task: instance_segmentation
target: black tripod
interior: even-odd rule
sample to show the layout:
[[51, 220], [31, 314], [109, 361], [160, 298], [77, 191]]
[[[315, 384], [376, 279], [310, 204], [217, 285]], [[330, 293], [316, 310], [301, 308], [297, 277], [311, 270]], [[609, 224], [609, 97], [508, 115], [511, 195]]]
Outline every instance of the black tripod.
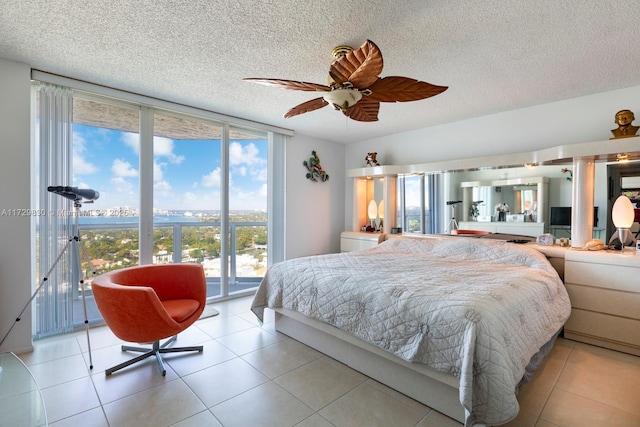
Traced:
[[458, 201], [447, 201], [446, 204], [451, 207], [451, 215], [452, 215], [446, 230], [445, 231], [446, 234], [451, 234], [452, 231], [458, 229], [458, 225], [456, 220], [455, 217], [455, 205], [463, 202], [460, 200]]
[[[80, 243], [78, 222], [79, 218], [79, 209], [84, 198], [72, 190], [76, 187], [49, 187], [49, 190], [64, 197], [72, 199], [74, 208], [73, 215], [75, 219], [73, 235], [67, 242], [42, 280], [30, 298], [19, 313], [14, 322], [3, 338], [0, 342], [1, 346], [15, 326], [21, 319], [22, 315], [32, 302], [40, 290], [47, 281], [59, 262], [68, 250], [72, 250], [71, 255], [75, 257], [83, 303], [85, 329], [87, 339], [89, 358], [89, 368], [93, 369], [91, 349], [89, 334], [89, 326], [84, 285], [84, 281], [81, 274], [82, 270], [80, 256], [82, 255], [87, 263], [92, 269], [92, 265], [85, 247]], [[86, 203], [92, 203], [93, 200], [85, 200]], [[95, 195], [94, 200], [97, 198], [98, 193], [94, 191]], [[65, 189], [65, 191], [61, 190], [57, 191], [57, 189]], [[94, 276], [96, 272], [92, 270]], [[84, 192], [85, 190], [79, 190]]]

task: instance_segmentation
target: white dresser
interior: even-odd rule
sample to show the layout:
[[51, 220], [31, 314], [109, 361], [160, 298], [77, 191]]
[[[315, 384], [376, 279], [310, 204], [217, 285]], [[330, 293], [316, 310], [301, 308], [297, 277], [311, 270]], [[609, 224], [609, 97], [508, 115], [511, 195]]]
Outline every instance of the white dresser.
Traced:
[[612, 251], [599, 251], [595, 252], [571, 250], [565, 251], [565, 284], [571, 300], [572, 308], [571, 316], [565, 325], [564, 336], [571, 339], [637, 355], [640, 355], [640, 255], [633, 249], [629, 248], [623, 253]]

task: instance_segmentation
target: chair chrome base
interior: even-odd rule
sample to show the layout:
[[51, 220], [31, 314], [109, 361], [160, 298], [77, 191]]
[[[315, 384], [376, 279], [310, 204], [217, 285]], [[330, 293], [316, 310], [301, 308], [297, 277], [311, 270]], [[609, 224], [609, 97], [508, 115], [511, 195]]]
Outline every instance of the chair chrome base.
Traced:
[[168, 345], [176, 341], [178, 335], [174, 335], [161, 345], [160, 341], [156, 341], [152, 344], [152, 348], [136, 347], [123, 345], [121, 349], [123, 351], [143, 352], [144, 354], [110, 368], [105, 371], [105, 375], [108, 376], [117, 371], [125, 367], [129, 366], [152, 356], [155, 356], [162, 376], [166, 376], [166, 371], [161, 353], [167, 353], [192, 351], [203, 352], [203, 346], [175, 347], [167, 348]]

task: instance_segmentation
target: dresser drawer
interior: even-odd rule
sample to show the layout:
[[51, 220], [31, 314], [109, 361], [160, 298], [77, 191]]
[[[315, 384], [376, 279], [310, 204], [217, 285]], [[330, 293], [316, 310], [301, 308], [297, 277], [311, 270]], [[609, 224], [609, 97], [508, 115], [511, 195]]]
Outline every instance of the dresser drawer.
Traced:
[[634, 293], [601, 288], [590, 286], [577, 285], [570, 283], [564, 283], [570, 298], [572, 307], [606, 314], [610, 314], [622, 317], [627, 317], [633, 319], [640, 320], [640, 293]]
[[635, 348], [637, 352], [640, 348], [640, 321], [636, 320], [587, 311], [574, 308], [569, 319], [565, 325], [565, 335], [574, 333], [605, 342], [611, 342]]
[[640, 292], [640, 277], [638, 276], [640, 269], [636, 267], [580, 262], [565, 259], [565, 283], [584, 285], [631, 292]]

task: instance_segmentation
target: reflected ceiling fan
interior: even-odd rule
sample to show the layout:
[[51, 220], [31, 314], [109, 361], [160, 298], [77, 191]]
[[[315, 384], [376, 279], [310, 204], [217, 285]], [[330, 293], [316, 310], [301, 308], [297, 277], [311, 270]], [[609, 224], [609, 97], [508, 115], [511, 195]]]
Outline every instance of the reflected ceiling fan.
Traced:
[[434, 85], [411, 78], [395, 76], [379, 77], [383, 67], [383, 59], [379, 47], [368, 39], [363, 45], [356, 49], [346, 46], [339, 46], [333, 49], [332, 54], [335, 59], [331, 64], [329, 72], [328, 85], [279, 79], [253, 78], [245, 78], [246, 81], [293, 90], [323, 92], [323, 96], [295, 106], [285, 113], [284, 117], [287, 118], [312, 111], [330, 105], [351, 119], [363, 122], [377, 121], [381, 102], [404, 102], [420, 100], [438, 95], [449, 87]]

